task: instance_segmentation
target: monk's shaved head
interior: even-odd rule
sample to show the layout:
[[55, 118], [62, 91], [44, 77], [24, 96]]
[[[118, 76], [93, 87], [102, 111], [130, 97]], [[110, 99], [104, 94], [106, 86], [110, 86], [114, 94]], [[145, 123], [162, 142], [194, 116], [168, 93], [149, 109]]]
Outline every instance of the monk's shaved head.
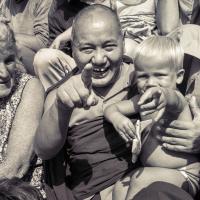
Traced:
[[106, 24], [108, 27], [109, 28], [114, 28], [114, 29], [120, 37], [122, 35], [120, 22], [116, 13], [108, 7], [98, 4], [94, 4], [96, 5], [92, 5], [85, 8], [78, 13], [74, 20], [72, 28], [72, 41], [75, 42], [76, 40], [76, 33], [80, 31], [80, 29], [87, 29], [91, 27], [93, 28], [97, 28], [102, 26], [102, 24]]

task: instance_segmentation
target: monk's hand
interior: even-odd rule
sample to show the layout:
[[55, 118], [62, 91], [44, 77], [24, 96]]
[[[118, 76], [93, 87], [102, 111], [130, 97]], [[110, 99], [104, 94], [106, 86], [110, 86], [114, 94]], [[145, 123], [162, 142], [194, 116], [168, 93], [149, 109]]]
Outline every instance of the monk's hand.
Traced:
[[92, 64], [88, 63], [83, 69], [81, 73], [82, 74], [75, 75], [73, 76], [59, 87], [57, 91], [57, 102], [62, 104], [63, 105], [67, 108], [72, 108], [79, 107], [88, 108], [97, 104], [98, 102], [98, 98], [95, 94], [92, 88]]
[[166, 109], [166, 107], [167, 103], [165, 93], [163, 88], [159, 87], [153, 87], [149, 88], [144, 92], [140, 98], [138, 103], [140, 110], [140, 114], [143, 116], [149, 115], [153, 113], [157, 112], [156, 116], [154, 119], [154, 121], [158, 121], [163, 115]]
[[160, 124], [157, 128], [160, 133], [162, 133], [156, 138], [159, 139], [162, 143], [163, 147], [169, 150], [173, 151], [191, 153], [200, 153], [200, 108], [198, 105], [195, 97], [192, 97], [189, 103], [191, 112], [193, 116], [193, 120], [191, 121], [185, 121], [175, 120], [169, 123], [165, 120], [160, 122]]

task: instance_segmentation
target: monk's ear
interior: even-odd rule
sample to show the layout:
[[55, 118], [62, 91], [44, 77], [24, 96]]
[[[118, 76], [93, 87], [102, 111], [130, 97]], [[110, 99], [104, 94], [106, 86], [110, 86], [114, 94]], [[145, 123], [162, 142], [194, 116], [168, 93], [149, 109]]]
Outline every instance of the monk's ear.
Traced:
[[180, 69], [177, 73], [177, 78], [176, 82], [177, 84], [181, 84], [182, 82], [184, 77], [185, 71], [184, 69]]

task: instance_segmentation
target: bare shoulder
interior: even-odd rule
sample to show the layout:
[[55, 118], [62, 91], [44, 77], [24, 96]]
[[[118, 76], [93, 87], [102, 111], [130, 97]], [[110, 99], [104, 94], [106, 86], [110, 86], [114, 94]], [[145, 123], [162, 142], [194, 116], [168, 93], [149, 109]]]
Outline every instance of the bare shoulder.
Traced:
[[23, 91], [22, 96], [21, 103], [20, 103], [23, 108], [23, 109], [28, 108], [32, 109], [35, 108], [42, 109], [44, 102], [44, 89], [40, 81], [36, 78], [32, 78], [27, 82]]
[[[26, 84], [24, 88], [19, 106], [18, 106], [14, 120], [15, 128], [18, 130], [19, 127], [20, 131], [25, 130], [25, 132], [30, 133], [32, 126], [32, 130], [34, 130], [38, 123], [41, 117], [43, 112], [44, 98], [44, 90], [39, 80], [35, 78], [31, 78]], [[28, 126], [28, 130], [27, 132], [27, 128]]]

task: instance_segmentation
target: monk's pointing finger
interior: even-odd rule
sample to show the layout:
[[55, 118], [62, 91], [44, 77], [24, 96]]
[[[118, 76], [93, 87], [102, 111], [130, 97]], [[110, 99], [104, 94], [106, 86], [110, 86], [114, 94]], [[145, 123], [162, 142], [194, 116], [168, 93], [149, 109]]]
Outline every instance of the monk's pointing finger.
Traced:
[[92, 65], [93, 64], [89, 63], [83, 68], [81, 75], [82, 80], [85, 86], [89, 89], [91, 88], [92, 82], [92, 69], [93, 71], [92, 66]]

